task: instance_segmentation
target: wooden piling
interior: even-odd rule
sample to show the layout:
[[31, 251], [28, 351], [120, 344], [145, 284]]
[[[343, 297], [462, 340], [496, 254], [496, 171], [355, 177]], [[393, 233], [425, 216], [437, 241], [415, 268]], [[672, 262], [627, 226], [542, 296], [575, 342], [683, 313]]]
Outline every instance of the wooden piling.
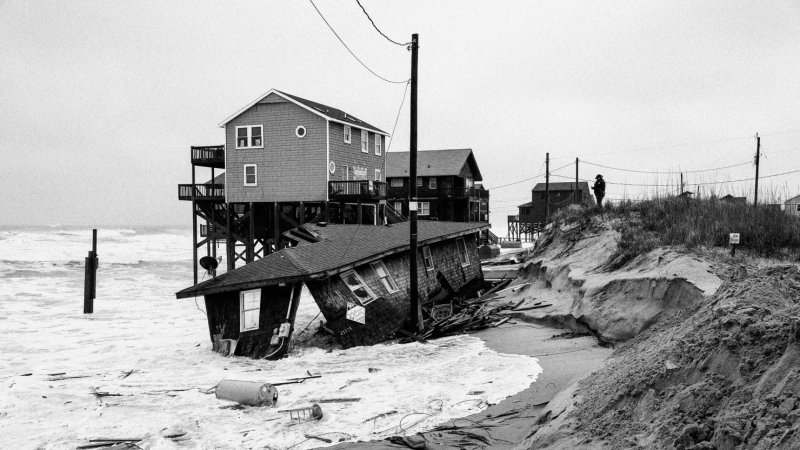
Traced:
[[93, 314], [93, 301], [96, 297], [96, 272], [98, 264], [97, 251], [97, 230], [93, 229], [92, 249], [85, 260], [85, 275], [84, 298], [84, 314]]

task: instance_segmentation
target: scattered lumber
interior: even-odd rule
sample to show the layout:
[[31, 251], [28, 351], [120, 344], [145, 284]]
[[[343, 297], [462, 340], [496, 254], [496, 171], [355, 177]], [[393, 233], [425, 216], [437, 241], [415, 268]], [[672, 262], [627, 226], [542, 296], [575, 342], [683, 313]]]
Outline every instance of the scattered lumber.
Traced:
[[308, 401], [311, 403], [337, 403], [356, 402], [360, 401], [360, 398], [333, 398], [329, 399], [314, 399]]
[[327, 443], [331, 443], [334, 442], [330, 439], [315, 435], [306, 434], [305, 437], [308, 439], [316, 439]]

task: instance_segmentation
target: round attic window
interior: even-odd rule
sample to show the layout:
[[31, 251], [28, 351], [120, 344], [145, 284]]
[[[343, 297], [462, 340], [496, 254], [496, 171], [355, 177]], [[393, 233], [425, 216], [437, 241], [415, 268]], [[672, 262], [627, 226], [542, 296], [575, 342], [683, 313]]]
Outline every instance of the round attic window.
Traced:
[[305, 137], [306, 133], [306, 128], [303, 126], [298, 126], [295, 131], [296, 135], [298, 138], [302, 138]]
[[335, 162], [331, 161], [330, 160], [329, 166], [329, 170], [331, 174], [335, 173], [336, 167]]

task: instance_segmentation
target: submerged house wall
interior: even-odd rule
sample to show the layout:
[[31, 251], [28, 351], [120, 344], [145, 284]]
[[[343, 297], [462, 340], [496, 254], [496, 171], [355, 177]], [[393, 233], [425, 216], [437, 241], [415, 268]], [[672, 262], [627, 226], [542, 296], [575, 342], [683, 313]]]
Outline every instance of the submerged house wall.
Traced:
[[[398, 290], [390, 292], [386, 287], [371, 264], [364, 264], [353, 269], [377, 298], [365, 304], [365, 325], [346, 318], [348, 303], [359, 305], [359, 300], [338, 274], [322, 280], [307, 281], [306, 284], [325, 318], [328, 326], [338, 337], [344, 347], [375, 344], [385, 340], [387, 336], [401, 328], [409, 314], [410, 304], [409, 251], [404, 251], [381, 259]], [[422, 248], [426, 245], [420, 245], [417, 256], [419, 299], [423, 305], [431, 294], [437, 292], [442, 288], [436, 274], [441, 273], [453, 289], [457, 290], [469, 282], [482, 277], [476, 237], [473, 233], [462, 237], [434, 243], [429, 246], [434, 265], [434, 270], [426, 270]], [[456, 241], [463, 238], [469, 264], [462, 264]]]
[[[210, 335], [221, 334], [221, 338], [237, 340], [237, 345], [234, 355], [262, 358], [275, 352], [281, 347], [287, 346], [289, 339], [284, 339], [280, 346], [271, 345], [272, 337], [281, 324], [287, 322], [287, 315], [292, 328], [298, 305], [301, 284], [297, 283], [294, 293], [291, 285], [280, 286], [274, 285], [260, 288], [260, 304], [258, 329], [246, 331], [241, 331], [241, 302], [240, 298], [241, 290], [236, 290], [222, 293], [206, 295], [205, 300]], [[280, 356], [282, 352], [278, 351], [275, 356]]]

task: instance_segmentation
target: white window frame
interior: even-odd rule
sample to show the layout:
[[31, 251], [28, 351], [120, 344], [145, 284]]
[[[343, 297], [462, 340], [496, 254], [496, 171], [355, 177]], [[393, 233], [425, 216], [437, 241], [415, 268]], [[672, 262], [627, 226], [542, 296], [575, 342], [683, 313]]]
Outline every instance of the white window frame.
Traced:
[[[244, 291], [240, 291], [240, 306], [239, 310], [240, 314], [240, 332], [250, 331], [259, 329], [260, 323], [261, 290], [260, 288], [258, 289], [248, 290]], [[257, 297], [258, 301], [258, 308], [245, 309], [245, 296], [248, 294], [252, 294], [255, 293]], [[255, 327], [246, 327], [245, 320], [245, 313], [248, 311], [258, 311]]]
[[344, 128], [344, 143], [351, 144], [351, 142], [352, 130], [350, 126], [345, 125]]
[[429, 216], [430, 214], [430, 202], [417, 202], [417, 215], [420, 216]]
[[[245, 163], [243, 171], [244, 169], [243, 176], [244, 174], [243, 185], [246, 186], [257, 186], [257, 172], [258, 174], [257, 164], [246, 164]], [[250, 166], [254, 168], [254, 177], [255, 181], [252, 183], [248, 183], [247, 180], [247, 170]]]
[[[360, 276], [354, 269], [351, 269], [340, 273], [340, 277], [345, 285], [350, 289], [357, 301], [361, 306], [365, 306], [372, 302], [378, 298]], [[359, 287], [363, 287], [364, 289], [370, 297], [370, 299], [363, 301], [355, 294], [355, 290]], [[360, 284], [361, 285], [355, 288], [351, 286], [345, 281], [345, 277], [349, 275], [349, 274], [353, 274]]]
[[422, 187], [423, 185], [423, 178], [421, 177], [417, 177], [416, 179], [416, 183], [417, 187]]
[[368, 153], [368, 140], [369, 132], [365, 130], [361, 130], [361, 149], [362, 153]]
[[[381, 259], [370, 264], [378, 277], [381, 281], [383, 285], [389, 293], [397, 292], [399, 290], [396, 284], [391, 275], [388, 271], [385, 265]], [[384, 275], [381, 275], [381, 271], [383, 271]]]
[[[264, 138], [263, 125], [249, 125], [247, 126], [236, 126], [234, 140], [235, 138], [236, 149], [245, 149], [264, 148]], [[247, 129], [247, 143], [252, 145], [252, 139], [253, 137], [252, 130], [256, 128], [260, 129], [261, 145], [255, 145], [239, 146], [239, 129]]]
[[382, 140], [381, 135], [380, 135], [376, 133], [375, 135], [375, 139], [374, 148], [375, 155], [381, 156], [382, 154]]
[[422, 249], [424, 264], [427, 271], [431, 271], [435, 270], [435, 267], [431, 251], [429, 246], [423, 246]]
[[799, 212], [800, 212], [800, 203], [796, 204], [796, 211]]
[[457, 253], [459, 253], [459, 258], [462, 266], [466, 266], [470, 265], [469, 256], [464, 238], [458, 238], [456, 241]]
[[390, 187], [403, 187], [403, 179], [401, 178], [391, 178], [390, 181]]
[[[300, 125], [302, 126], [298, 126], [295, 131], [296, 136], [301, 139], [305, 137], [307, 134], [307, 130], [304, 126]], [[302, 134], [301, 135], [300, 130], [302, 130]]]
[[344, 174], [344, 181], [348, 181], [350, 180], [349, 177], [350, 172], [349, 169], [349, 165], [345, 165], [343, 166]]
[[394, 208], [398, 213], [402, 214], [402, 202], [394, 202]]
[[437, 181], [436, 177], [430, 177], [429, 180], [429, 189], [436, 189], [437, 187]]
[[375, 169], [374, 177], [374, 181], [376, 181], [380, 182], [381, 180], [381, 170], [379, 169]]

